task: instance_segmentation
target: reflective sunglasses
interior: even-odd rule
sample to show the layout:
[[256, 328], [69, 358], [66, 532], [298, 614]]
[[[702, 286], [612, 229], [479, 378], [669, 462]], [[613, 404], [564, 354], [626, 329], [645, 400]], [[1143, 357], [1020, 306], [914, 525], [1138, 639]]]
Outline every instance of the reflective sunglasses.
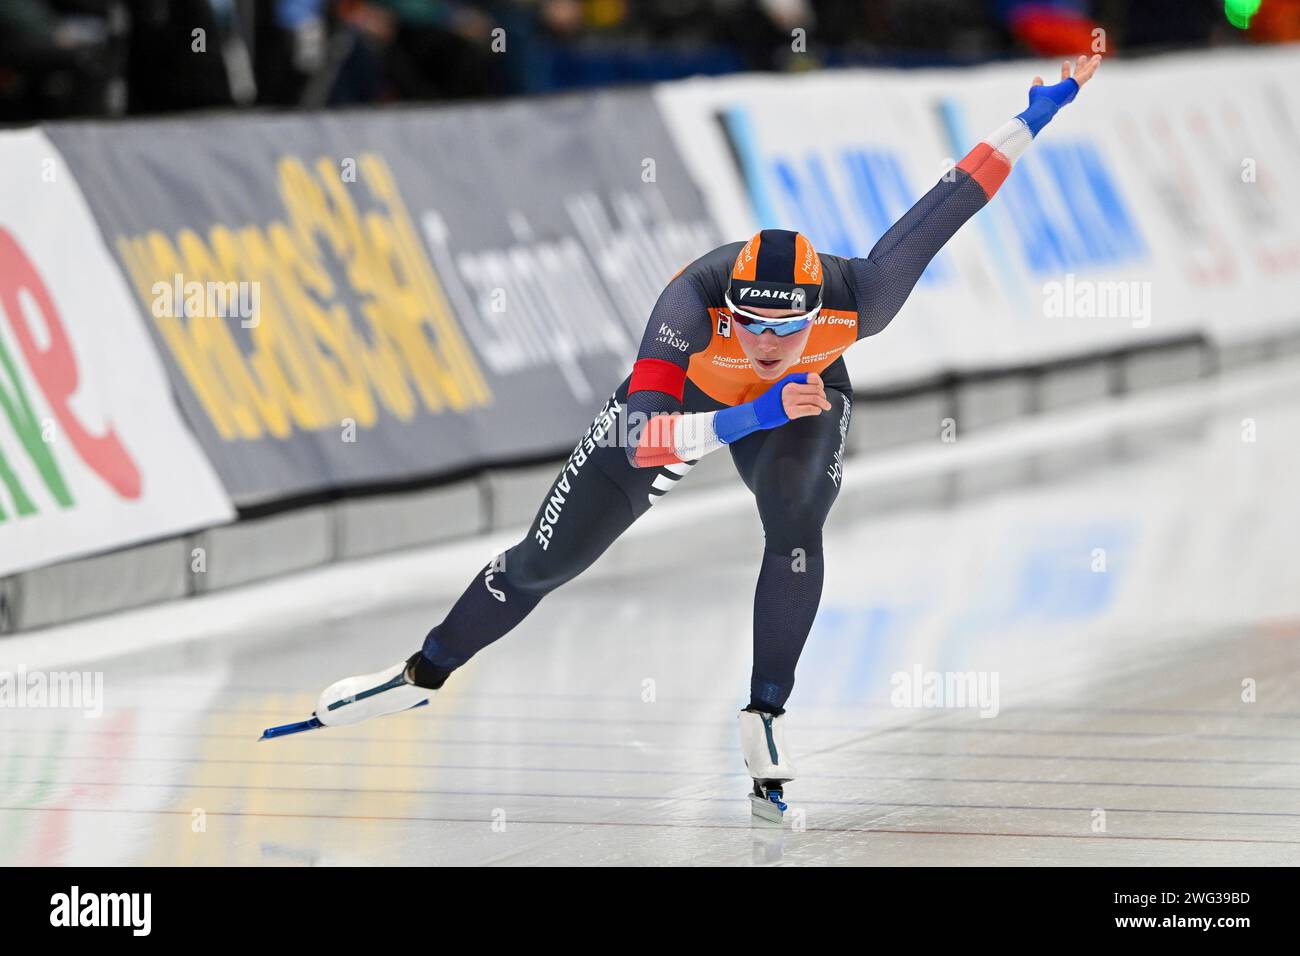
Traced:
[[724, 293], [724, 299], [736, 324], [751, 334], [760, 335], [765, 331], [771, 331], [780, 338], [799, 333], [811, 325], [821, 310], [820, 304], [802, 315], [787, 318], [775, 319], [748, 312], [734, 305], [728, 293]]

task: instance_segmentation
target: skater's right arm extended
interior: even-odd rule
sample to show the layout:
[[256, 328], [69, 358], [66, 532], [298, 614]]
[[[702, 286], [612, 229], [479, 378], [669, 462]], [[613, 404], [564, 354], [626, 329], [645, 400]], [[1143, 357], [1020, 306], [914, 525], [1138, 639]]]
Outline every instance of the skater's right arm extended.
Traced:
[[1038, 76], [1029, 90], [1029, 106], [983, 139], [942, 179], [885, 232], [866, 257], [849, 260], [852, 283], [858, 305], [858, 339], [879, 333], [890, 323], [906, 301], [927, 266], [959, 228], [992, 199], [1018, 159], [1057, 112], [1074, 99], [1080, 89], [1095, 73], [1102, 57], [1079, 57], [1071, 77], [1069, 60], [1062, 64], [1061, 82], [1046, 87]]
[[[660, 296], [652, 312], [632, 374], [627, 402], [629, 420], [627, 456], [633, 467], [654, 467], [691, 461], [758, 430], [778, 427], [793, 418], [818, 412], [825, 403], [818, 375], [787, 375], [754, 401], [716, 411], [688, 413], [681, 412], [684, 386], [691, 355], [707, 347], [713, 333], [705, 296], [696, 276], [686, 270], [673, 279]], [[792, 382], [804, 387], [785, 392], [785, 386]]]

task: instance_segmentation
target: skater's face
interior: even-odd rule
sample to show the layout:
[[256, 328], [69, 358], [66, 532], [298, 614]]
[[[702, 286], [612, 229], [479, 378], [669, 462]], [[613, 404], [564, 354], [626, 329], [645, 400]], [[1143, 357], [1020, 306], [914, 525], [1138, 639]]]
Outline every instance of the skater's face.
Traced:
[[[738, 325], [736, 335], [743, 350], [759, 378], [765, 380], [777, 380], [801, 357], [812, 328], [811, 324], [805, 330], [781, 338], [769, 330], [757, 335]], [[793, 317], [804, 314], [798, 311], [763, 308], [748, 308], [747, 311], [768, 318], [776, 319]]]

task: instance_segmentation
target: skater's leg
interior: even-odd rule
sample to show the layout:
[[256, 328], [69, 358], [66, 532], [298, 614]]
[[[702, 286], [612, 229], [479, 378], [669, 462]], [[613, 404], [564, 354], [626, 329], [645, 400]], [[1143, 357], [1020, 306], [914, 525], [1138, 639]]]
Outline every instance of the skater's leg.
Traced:
[[826, 388], [832, 411], [796, 420], [780, 428], [752, 435], [732, 447], [738, 470], [755, 495], [765, 534], [765, 547], [755, 595], [750, 709], [780, 715], [793, 688], [795, 668], [819, 606], [824, 574], [822, 528], [839, 489], [844, 440], [851, 411], [851, 397], [847, 389]]
[[358, 722], [415, 706], [443, 685], [452, 671], [521, 622], [547, 594], [586, 569], [650, 506], [649, 491], [661, 468], [632, 468], [625, 452], [607, 432], [616, 427], [622, 386], [597, 415], [553, 483], [523, 541], [491, 561], [476, 575], [442, 623], [429, 632], [421, 649], [406, 660], [384, 670], [331, 683], [317, 700], [315, 715], [325, 727]]
[[[483, 567], [440, 624], [429, 632], [423, 644], [423, 657], [429, 666], [420, 668], [420, 683], [436, 687], [473, 655], [515, 628], [537, 605], [543, 597], [590, 566], [638, 516], [624, 492], [598, 469], [592, 468], [575, 477], [569, 474], [569, 491], [550, 538], [539, 541], [539, 522], [545, 520], [546, 502], [523, 540]], [[553, 485], [548, 503], [555, 498]]]
[[439, 688], [448, 675], [480, 650], [508, 633], [531, 612], [546, 594], [583, 572], [645, 511], [670, 483], [665, 468], [633, 468], [617, 441], [620, 431], [617, 415], [622, 414], [626, 383], [603, 408], [556, 478], [523, 539], [481, 569], [443, 621], [428, 633], [417, 665], [416, 680], [423, 686]]
[[633, 468], [617, 438], [624, 433], [618, 420], [627, 385], [626, 381], [599, 413], [555, 480], [523, 540], [492, 561], [477, 575], [441, 624], [428, 633], [422, 648], [405, 661], [377, 673], [337, 681], [320, 694], [314, 715], [325, 727], [349, 724], [415, 707], [443, 685], [449, 674], [482, 648], [503, 636], [527, 616], [546, 594], [588, 568], [628, 526], [673, 484], [665, 468]]

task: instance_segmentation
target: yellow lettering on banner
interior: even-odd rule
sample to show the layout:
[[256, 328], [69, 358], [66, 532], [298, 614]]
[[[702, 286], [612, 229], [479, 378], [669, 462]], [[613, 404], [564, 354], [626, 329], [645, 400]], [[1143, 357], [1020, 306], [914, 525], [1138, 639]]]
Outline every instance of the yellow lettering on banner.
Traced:
[[[285, 304], [285, 319], [295, 317], [306, 326], [317, 340], [333, 347], [338, 365], [316, 352], [318, 369], [332, 396], [331, 425], [345, 417], [353, 417], [362, 427], [371, 427], [375, 420], [375, 411], [345, 307], [338, 303], [326, 305], [339, 292], [310, 235], [276, 220], [266, 228], [275, 254], [271, 267]], [[298, 223], [302, 219], [301, 208], [312, 205], [312, 196], [320, 192], [299, 161], [290, 158], [281, 161], [277, 169], [280, 192], [292, 223]], [[256, 233], [256, 227], [249, 227], [249, 233]]]
[[363, 348], [362, 357], [370, 381], [378, 390], [379, 399], [389, 411], [401, 420], [408, 420], [416, 413], [415, 396], [406, 380], [397, 346], [372, 319], [373, 314], [386, 308], [379, 298], [384, 292], [377, 266], [377, 256], [365, 239], [356, 209], [348, 190], [336, 173], [336, 167], [326, 158], [317, 163], [323, 189], [310, 182], [312, 205], [289, 210], [291, 222], [310, 240], [312, 227], [318, 227], [333, 244], [332, 250], [342, 263], [351, 286], [366, 299], [359, 309], [371, 325], [372, 345]]
[[[378, 413], [367, 383], [362, 353], [365, 347], [354, 336], [346, 309], [341, 304], [321, 305], [336, 295], [333, 279], [320, 262], [309, 257], [283, 223], [273, 223], [268, 230], [274, 264], [267, 267], [267, 271], [275, 275], [277, 288], [277, 306], [288, 316], [297, 316], [314, 340], [309, 344], [325, 389], [325, 420], [331, 427], [345, 417], [353, 417], [363, 429], [373, 427]], [[251, 248], [255, 238], [262, 249], [257, 229], [249, 227], [247, 244]], [[322, 345], [327, 352], [318, 351]]]
[[[392, 227], [394, 241], [393, 246], [410, 294], [420, 304], [417, 321], [402, 330], [401, 341], [412, 348], [403, 352], [412, 362], [412, 372], [427, 407], [433, 410], [442, 406], [431, 386], [436, 382], [445, 391], [451, 406], [457, 410], [491, 402], [490, 390], [459, 326], [455, 321], [444, 292], [425, 253], [388, 167], [381, 158], [372, 154], [364, 154], [359, 165], [373, 192], [390, 211], [391, 221], [375, 219], [375, 227]], [[433, 330], [441, 355], [435, 357], [427, 347], [415, 348], [415, 340], [426, 346], [423, 327], [426, 323]]]
[[[171, 314], [153, 318], [182, 373], [190, 384], [218, 434], [225, 440], [259, 437], [260, 430], [250, 410], [238, 401], [227, 380], [219, 374], [214, 358], [214, 334], [213, 324], [187, 319], [178, 313], [182, 304], [174, 302]], [[167, 237], [154, 230], [139, 239], [118, 238], [117, 244], [142, 300], [148, 306], [152, 303], [154, 285], [159, 282], [171, 284], [183, 268], [179, 255]]]
[[[491, 403], [492, 393], [453, 314], [385, 162], [368, 153], [360, 159], [360, 180], [369, 196], [339, 179], [336, 162], [322, 157], [311, 171], [298, 157], [282, 157], [275, 170], [285, 218], [260, 225], [213, 225], [205, 238], [189, 228], [180, 230], [173, 240], [156, 230], [139, 237], [119, 236], [116, 245], [146, 310], [219, 435], [227, 441], [290, 437], [294, 431], [318, 431], [351, 417], [362, 428], [376, 427], [381, 406], [398, 420], [410, 420], [421, 406], [430, 413], [466, 410]], [[257, 316], [192, 314], [153, 315], [154, 285], [173, 285], [179, 275], [185, 289], [192, 283], [210, 284], [256, 283]], [[357, 204], [367, 198], [374, 204], [362, 213]]]
[[215, 227], [210, 234], [224, 274], [258, 276], [258, 316], [248, 331], [251, 347], [247, 359], [260, 381], [285, 403], [293, 426], [306, 431], [319, 428], [332, 419], [330, 402], [310, 337], [301, 317], [287, 305], [277, 263], [267, 239], [259, 229], [246, 227], [235, 233], [225, 227]]
[[[214, 270], [199, 281], [224, 281], [227, 276], [259, 275], [259, 304], [262, 310], [255, 325], [249, 327], [253, 348], [247, 358], [251, 378], [257, 386], [255, 399], [263, 403], [265, 420], [275, 438], [285, 439], [292, 433], [291, 424], [303, 430], [315, 430], [328, 421], [320, 402], [318, 379], [308, 362], [296, 323], [290, 316], [274, 309], [274, 295], [266, 295], [274, 286], [273, 274], [251, 268], [252, 262], [244, 254], [240, 243], [227, 227], [218, 225], [210, 231]], [[227, 326], [240, 324], [241, 316], [208, 317]]]
[[[252, 407], [257, 420], [279, 438], [289, 435], [289, 417], [283, 401], [283, 389], [273, 376], [270, 382], [258, 381], [246, 363], [245, 357], [235, 342], [229, 324], [225, 319], [202, 316], [189, 318], [189, 328], [209, 331], [214, 348], [213, 357], [220, 373], [225, 377], [237, 399]], [[213, 254], [201, 237], [191, 230], [185, 229], [179, 233], [179, 248], [182, 266], [180, 271], [187, 283], [193, 281], [207, 283], [220, 275]], [[250, 437], [262, 437], [260, 428]], [[260, 371], [265, 372], [267, 363], [262, 361]]]

